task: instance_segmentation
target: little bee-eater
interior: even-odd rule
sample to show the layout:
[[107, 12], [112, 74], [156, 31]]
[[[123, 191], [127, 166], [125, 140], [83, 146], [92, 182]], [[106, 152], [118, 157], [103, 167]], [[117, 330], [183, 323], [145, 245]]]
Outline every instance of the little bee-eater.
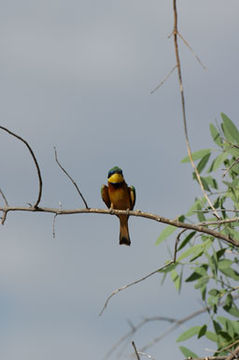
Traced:
[[[116, 166], [109, 170], [108, 175], [108, 186], [102, 184], [101, 191], [101, 196], [107, 207], [113, 209], [127, 210], [132, 210], [135, 204], [136, 196], [135, 188], [132, 186], [128, 186], [124, 179], [122, 170]], [[129, 215], [118, 215], [120, 222], [120, 228], [119, 243], [124, 244], [129, 246], [131, 242], [130, 240], [128, 226], [128, 221]]]

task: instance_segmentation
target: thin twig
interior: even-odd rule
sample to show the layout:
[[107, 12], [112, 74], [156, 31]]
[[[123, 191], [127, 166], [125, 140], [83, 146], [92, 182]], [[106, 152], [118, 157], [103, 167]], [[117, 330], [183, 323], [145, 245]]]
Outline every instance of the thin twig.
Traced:
[[155, 360], [152, 356], [144, 352], [138, 351], [138, 354], [146, 357], [151, 360]]
[[34, 205], [33, 206], [36, 210], [40, 202], [42, 193], [42, 179], [39, 165], [38, 164], [36, 157], [28, 142], [18, 135], [17, 134], [2, 126], [0, 126], [0, 130], [1, 129], [5, 131], [11, 135], [15, 137], [24, 143], [28, 149], [32, 157], [37, 170], [38, 178], [39, 182], [39, 186], [38, 197]]
[[142, 327], [146, 324], [150, 322], [157, 321], [165, 321], [170, 323], [174, 323], [178, 321], [177, 319], [160, 316], [154, 316], [156, 317], [151, 317], [145, 318], [140, 322], [136, 325], [132, 325], [134, 324], [130, 323], [130, 331], [121, 337], [111, 348], [107, 353], [104, 358], [105, 360], [109, 358], [112, 353], [126, 340], [130, 338], [132, 336]]
[[0, 193], [2, 196], [5, 203], [5, 206], [8, 207], [8, 205], [9, 205], [6, 197], [2, 190], [0, 188]]
[[239, 350], [239, 346], [237, 346], [235, 350], [231, 351], [231, 353], [226, 359], [226, 360], [230, 360], [237, 359], [238, 358]]
[[[158, 337], [154, 338], [151, 342], [147, 344], [142, 348], [141, 347], [140, 351], [145, 351], [149, 348], [154, 345], [158, 342], [160, 341], [169, 334], [175, 330], [184, 323], [202, 314], [202, 313], [210, 311], [210, 308], [211, 310], [213, 306], [205, 306], [205, 307], [197, 311], [192, 313], [184, 318], [180, 319], [176, 322], [163, 333]], [[226, 302], [222, 301], [218, 303], [218, 306], [222, 307], [226, 304], [224, 303]], [[234, 300], [238, 299], [239, 295], [237, 295], [233, 297]], [[202, 359], [206, 359], [206, 357], [204, 358], [200, 358]], [[211, 358], [208, 359], [212, 359], [212, 356]], [[217, 357], [214, 358], [217, 359]], [[223, 358], [226, 359], [226, 357]]]
[[[5, 205], [6, 209], [9, 205], [7, 199], [5, 195], [1, 189], [0, 190], [0, 194], [2, 195]], [[6, 219], [7, 213], [4, 209], [3, 211], [3, 215], [1, 220], [1, 224], [4, 225]]]
[[[227, 356], [205, 356], [207, 357], [195, 358], [190, 358], [190, 360], [226, 360], [227, 358]], [[184, 359], [187, 360], [189, 359]]]
[[181, 97], [182, 111], [185, 138], [188, 155], [192, 166], [195, 172], [198, 181], [205, 198], [210, 206], [213, 210], [213, 214], [219, 219], [220, 219], [220, 217], [208, 196], [204, 188], [200, 175], [196, 166], [192, 158], [192, 153], [190, 145], [187, 127], [186, 116], [185, 102], [183, 85], [182, 76], [181, 66], [179, 54], [178, 41], [178, 20], [177, 7], [176, 0], [173, 0], [174, 20], [174, 27], [173, 31], [174, 37], [174, 44], [176, 60], [178, 71], [178, 77]]
[[132, 345], [134, 349], [136, 356], [137, 360], [140, 360], [140, 356], [139, 355], [135, 344], [133, 340], [132, 342]]
[[57, 152], [55, 147], [54, 146], [55, 155], [55, 159], [57, 163], [60, 168], [70, 180], [75, 187], [82, 200], [83, 201], [86, 208], [89, 209], [89, 208], [86, 201], [84, 197], [79, 189], [78, 185], [76, 183], [73, 179], [69, 174], [63, 167], [60, 163], [57, 156]]
[[165, 264], [156, 270], [139, 279], [134, 281], [119, 288], [118, 288], [111, 293], [107, 298], [103, 307], [99, 314], [99, 316], [101, 316], [105, 310], [111, 298], [115, 295], [121, 291], [126, 289], [143, 281], [162, 270], [166, 268], [173, 263], [173, 260], [172, 260]]
[[228, 169], [226, 169], [222, 176], [223, 177], [225, 177], [230, 170], [237, 164], [239, 163], [239, 158], [237, 159], [236, 159]]
[[176, 263], [177, 251], [178, 244], [180, 240], [180, 236], [186, 231], [188, 230], [186, 229], [184, 229], [180, 231], [176, 238], [174, 250], [174, 255], [173, 259], [174, 263]]
[[184, 43], [189, 49], [197, 60], [204, 70], [206, 70], [207, 69], [205, 65], [202, 62], [199, 57], [194, 51], [190, 45], [185, 39], [182, 35], [182, 34], [178, 32], [178, 36], [181, 38]]
[[141, 348], [140, 351], [145, 351], [152, 346], [163, 339], [164, 338], [179, 327], [184, 323], [196, 317], [209, 310], [210, 308], [206, 306], [206, 307], [203, 308], [194, 312], [187, 316], [177, 321], [164, 332], [159, 336], [153, 339], [152, 341]]
[[57, 214], [55, 214], [53, 218], [52, 233], [54, 240], [55, 238], [55, 225]]
[[157, 85], [154, 89], [150, 91], [150, 94], [152, 94], [158, 90], [167, 80], [177, 67], [177, 65], [175, 65], [166, 76], [159, 84], [160, 85]]

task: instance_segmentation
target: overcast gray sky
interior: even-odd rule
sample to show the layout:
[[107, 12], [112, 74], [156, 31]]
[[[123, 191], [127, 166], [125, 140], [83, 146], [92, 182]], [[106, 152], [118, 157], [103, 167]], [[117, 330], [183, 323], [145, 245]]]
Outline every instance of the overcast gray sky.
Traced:
[[[75, 190], [55, 164], [53, 146], [57, 147], [59, 159], [77, 182], [91, 207], [105, 207], [100, 197], [101, 184], [107, 182], [107, 171], [114, 165], [122, 166], [127, 183], [135, 185], [137, 193], [136, 209], [154, 212], [172, 218], [186, 211], [200, 190], [191, 180], [191, 167], [179, 163], [186, 153], [181, 114], [180, 98], [176, 72], [154, 95], [149, 92], [162, 80], [175, 64], [173, 42], [168, 37], [173, 27], [172, 1], [140, 0], [102, 1], [84, 0], [9, 0], [0, 2], [0, 123], [24, 137], [32, 146], [41, 166], [43, 178], [43, 191], [42, 206], [74, 208], [83, 206]], [[0, 252], [0, 355], [3, 360], [102, 359], [110, 348], [129, 328], [127, 320], [138, 322], [145, 316], [159, 315], [181, 317], [200, 306], [199, 295], [192, 295], [188, 287], [180, 297], [171, 283], [160, 287], [161, 276], [156, 276], [115, 296], [102, 317], [97, 316], [106, 298], [113, 290], [154, 270], [169, 258], [168, 247], [172, 249], [173, 241], [156, 247], [155, 242], [163, 226], [143, 219], [131, 218], [129, 222], [132, 245], [129, 249], [118, 245], [119, 220], [111, 216], [89, 215], [58, 217], [56, 221], [56, 239], [52, 238], [52, 216], [41, 214], [12, 214], [1, 229]], [[239, 61], [238, 24], [239, 4], [237, 0], [224, 1], [220, 0], [200, 1], [184, 0], [178, 4], [180, 31], [207, 67], [206, 72], [201, 68], [190, 51], [180, 42], [189, 133], [193, 150], [213, 146], [209, 133], [209, 123], [215, 121], [223, 110], [238, 126], [238, 65]], [[37, 179], [31, 159], [23, 145], [5, 134], [1, 134], [0, 152], [1, 174], [0, 184], [11, 205], [24, 205], [35, 201], [37, 193]], [[175, 341], [181, 329], [148, 351], [157, 359], [168, 358], [182, 358]], [[139, 348], [163, 331], [165, 324], [155, 324], [144, 328], [134, 339]], [[128, 358], [133, 349], [127, 343], [123, 356]], [[195, 343], [194, 351], [200, 354], [203, 347], [198, 350]]]

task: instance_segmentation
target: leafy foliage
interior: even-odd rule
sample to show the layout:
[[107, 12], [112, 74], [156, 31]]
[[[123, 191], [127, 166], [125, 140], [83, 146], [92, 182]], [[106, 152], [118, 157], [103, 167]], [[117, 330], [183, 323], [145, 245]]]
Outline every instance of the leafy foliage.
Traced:
[[[239, 131], [236, 126], [226, 115], [222, 113], [220, 127], [210, 124], [210, 132], [216, 149], [209, 148], [200, 150], [191, 155], [200, 174], [204, 188], [222, 220], [232, 219], [236, 221], [221, 223], [217, 223], [217, 219], [213, 215], [212, 210], [204, 197], [196, 198], [191, 207], [184, 217], [185, 222], [198, 222], [225, 234], [238, 241], [238, 247], [232, 245], [204, 234], [199, 234], [194, 231], [185, 231], [180, 237], [177, 252], [177, 261], [171, 268], [164, 272], [164, 276], [170, 273], [173, 283], [179, 292], [184, 283], [191, 283], [200, 293], [202, 300], [208, 308], [208, 319], [207, 323], [197, 325], [183, 332], [178, 338], [178, 342], [185, 341], [195, 336], [199, 339], [205, 337], [216, 344], [217, 348], [216, 355], [226, 355], [225, 348], [229, 345], [235, 343], [230, 349], [231, 352], [238, 344], [239, 334], [239, 309], [236, 302], [239, 296], [239, 266], [239, 177]], [[178, 229], [171, 227], [166, 227], [159, 237], [157, 243], [164, 241]], [[185, 356], [198, 357], [190, 350], [181, 345], [180, 349]], [[186, 267], [191, 272], [184, 280], [183, 271]], [[190, 161], [188, 156], [181, 161], [185, 163]], [[193, 172], [193, 180], [198, 180]], [[213, 221], [213, 224], [206, 224]], [[218, 314], [220, 308], [220, 316]]]

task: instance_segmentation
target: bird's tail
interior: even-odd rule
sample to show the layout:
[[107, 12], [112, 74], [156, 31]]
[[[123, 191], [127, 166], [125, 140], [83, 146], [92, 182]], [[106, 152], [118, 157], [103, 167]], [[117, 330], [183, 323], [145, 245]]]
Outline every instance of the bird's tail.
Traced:
[[123, 216], [119, 216], [120, 222], [120, 230], [119, 241], [120, 245], [124, 244], [125, 245], [130, 246], [131, 243], [129, 235], [128, 224], [128, 216], [126, 215], [121, 215]]

